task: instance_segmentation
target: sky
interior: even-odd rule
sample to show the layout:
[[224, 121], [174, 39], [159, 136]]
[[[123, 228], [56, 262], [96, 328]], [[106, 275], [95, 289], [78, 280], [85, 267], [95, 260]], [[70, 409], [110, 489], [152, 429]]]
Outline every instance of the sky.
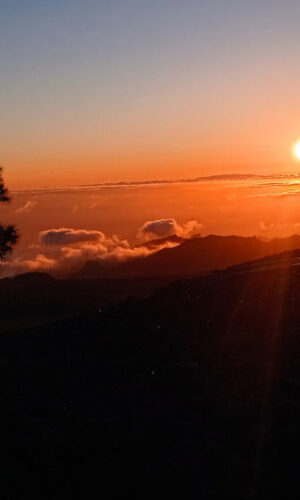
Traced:
[[[300, 93], [299, 89], [300, 1], [291, 0], [77, 0], [0, 0], [0, 163], [4, 168], [4, 179], [12, 195], [12, 202], [0, 210], [1, 223], [17, 225], [20, 239], [9, 261], [0, 267], [1, 277], [30, 270], [74, 269], [89, 259], [127, 259], [149, 251], [143, 244], [143, 238], [155, 238], [171, 232], [189, 237], [195, 234], [232, 234], [265, 238], [285, 237], [300, 232], [300, 211], [298, 202], [300, 191], [300, 141], [298, 161], [293, 151], [294, 146], [300, 139]], [[157, 227], [157, 233], [147, 230]]]
[[184, 0], [0, 0], [0, 162], [5, 166], [5, 178], [11, 190], [47, 186], [64, 186], [108, 182], [182, 178], [223, 173], [246, 172], [262, 174], [281, 172], [298, 172], [299, 166], [292, 154], [292, 146], [300, 137], [300, 95], [299, 88], [300, 4], [298, 0]]
[[[26, 189], [13, 192], [12, 202], [1, 209], [1, 216], [5, 222], [14, 224], [21, 236], [19, 242], [7, 262], [0, 266], [1, 278], [29, 271], [40, 271], [66, 273], [78, 271], [89, 260], [99, 260], [106, 262], [125, 260], [138, 256], [147, 256], [149, 252], [144, 244], [146, 240], [164, 237], [174, 233], [188, 238], [194, 235], [205, 236], [211, 234], [249, 236], [255, 235], [261, 239], [281, 238], [300, 233], [300, 213], [299, 208], [300, 176], [244, 176], [231, 176], [193, 180], [189, 179], [176, 183], [145, 183], [86, 186]], [[161, 247], [170, 245], [165, 241]], [[160, 250], [160, 245], [152, 250]]]

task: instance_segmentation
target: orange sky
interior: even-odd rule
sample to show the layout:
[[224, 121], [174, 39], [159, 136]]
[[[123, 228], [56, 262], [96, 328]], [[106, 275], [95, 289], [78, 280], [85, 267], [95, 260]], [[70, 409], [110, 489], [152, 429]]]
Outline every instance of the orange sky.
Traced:
[[298, 51], [300, 40], [298, 23], [300, 8], [295, 1], [246, 2], [226, 1], [175, 3], [170, 0], [154, 3], [143, 0], [116, 0], [112, 2], [43, 2], [31, 1], [30, 5], [15, 7], [6, 2], [0, 5], [0, 17], [3, 21], [0, 38], [1, 74], [0, 160], [5, 168], [5, 177], [11, 189], [30, 186], [85, 184], [109, 181], [193, 177], [218, 173], [247, 172], [265, 173], [297, 171], [299, 166], [291, 156], [292, 145], [300, 136], [299, 112], [300, 107]]
[[6, 266], [8, 274], [33, 270], [50, 270], [52, 266], [79, 266], [85, 261], [102, 255], [104, 245], [100, 242], [90, 241], [76, 242], [72, 244], [47, 245], [41, 241], [41, 234], [53, 231], [65, 231], [65, 227], [74, 235], [76, 231], [99, 232], [105, 235], [105, 244], [115, 252], [130, 255], [135, 244], [139, 242], [139, 231], [149, 221], [167, 220], [174, 219], [181, 228], [192, 226], [201, 235], [213, 234], [226, 235], [256, 236], [267, 239], [287, 236], [300, 233], [300, 211], [299, 207], [300, 185], [300, 176], [277, 176], [238, 178], [230, 178], [195, 182], [116, 186], [105, 187], [101, 186], [26, 190], [12, 193], [12, 203], [2, 207], [1, 217], [7, 223], [15, 224], [21, 236], [20, 240]]

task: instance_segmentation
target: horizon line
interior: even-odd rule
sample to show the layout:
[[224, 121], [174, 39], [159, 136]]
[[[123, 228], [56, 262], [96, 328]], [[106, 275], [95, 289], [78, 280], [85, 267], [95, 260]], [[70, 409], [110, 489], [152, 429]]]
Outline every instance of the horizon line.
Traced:
[[214, 174], [207, 176], [201, 176], [193, 178], [169, 179], [157, 179], [137, 181], [129, 181], [103, 182], [88, 184], [78, 184], [62, 186], [53, 185], [38, 187], [31, 187], [19, 189], [14, 189], [10, 190], [11, 193], [20, 194], [29, 192], [44, 193], [48, 191], [51, 192], [75, 190], [82, 189], [105, 188], [139, 187], [145, 186], [158, 185], [179, 184], [183, 184], [218, 181], [230, 181], [263, 180], [272, 179], [295, 178], [300, 177], [300, 174], [296, 173], [259, 174], [251, 173], [235, 173], [233, 174]]

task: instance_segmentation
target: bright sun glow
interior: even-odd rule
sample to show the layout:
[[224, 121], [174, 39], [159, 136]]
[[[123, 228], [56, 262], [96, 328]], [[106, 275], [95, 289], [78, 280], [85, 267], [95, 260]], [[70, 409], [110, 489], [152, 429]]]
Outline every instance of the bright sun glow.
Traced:
[[294, 154], [299, 161], [300, 159], [300, 139], [294, 146]]

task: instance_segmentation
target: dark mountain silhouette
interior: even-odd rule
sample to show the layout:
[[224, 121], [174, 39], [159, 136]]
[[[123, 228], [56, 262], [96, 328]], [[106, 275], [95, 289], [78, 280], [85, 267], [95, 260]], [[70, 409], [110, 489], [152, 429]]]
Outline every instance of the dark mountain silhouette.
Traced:
[[[275, 259], [275, 265], [279, 265], [276, 259], [277, 253], [282, 249], [300, 246], [299, 237], [297, 236], [286, 239], [264, 242], [255, 238], [223, 237], [212, 236], [203, 238], [196, 237], [192, 239], [183, 241], [179, 246], [160, 251], [146, 258], [138, 259], [121, 264], [117, 263], [107, 267], [107, 262], [92, 262], [87, 264], [84, 272], [80, 273], [74, 277], [83, 279], [56, 279], [45, 273], [28, 273], [11, 278], [0, 279], [0, 310], [2, 331], [9, 331], [26, 328], [34, 325], [45, 324], [61, 318], [69, 317], [77, 313], [87, 312], [97, 308], [101, 309], [112, 303], [116, 303], [129, 297], [146, 297], [157, 288], [181, 276], [203, 275], [212, 269], [225, 268], [232, 263], [243, 266], [243, 262], [249, 260], [255, 265], [255, 257], [271, 252], [275, 255], [265, 259]], [[176, 235], [167, 240], [173, 242], [178, 241]], [[285, 259], [283, 255], [278, 259]], [[155, 240], [155, 244], [161, 240]]]
[[81, 271], [75, 277], [93, 278], [117, 278], [167, 276], [189, 276], [203, 273], [248, 261], [289, 250], [300, 248], [300, 236], [296, 235], [287, 238], [263, 241], [255, 237], [221, 236], [210, 235], [205, 237], [199, 237], [185, 240], [176, 247], [163, 249], [148, 256], [136, 258], [125, 262], [90, 261], [86, 263]]
[[121, 303], [79, 314], [75, 307], [73, 317], [42, 326], [0, 336], [1, 404], [1, 498], [85, 499], [90, 498], [168, 498], [252, 500], [292, 498], [299, 489], [299, 404], [300, 370], [299, 366], [300, 286], [299, 252], [295, 251], [220, 271], [195, 279], [183, 279], [158, 289], [149, 297], [128, 299]]
[[110, 304], [119, 302], [129, 297], [145, 297], [152, 293], [158, 287], [167, 284], [169, 280], [163, 278], [135, 279], [122, 280], [114, 279], [87, 279], [81, 280], [57, 279], [45, 273], [27, 273], [13, 277], [0, 280], [0, 304], [1, 332], [18, 330], [41, 324], [51, 323], [60, 318], [66, 318], [78, 314], [104, 308]]
[[183, 243], [186, 239], [175, 234], [173, 234], [173, 235], [162, 238], [151, 239], [151, 240], [143, 242], [135, 247], [136, 248], [144, 247], [152, 249], [153, 248], [160, 247], [166, 244], [166, 243], [177, 244]]
[[230, 273], [237, 273], [244, 272], [249, 273], [249, 272], [273, 269], [279, 269], [283, 267], [292, 267], [300, 265], [300, 248], [295, 250], [289, 250], [282, 252], [278, 254], [268, 255], [260, 259], [253, 260], [232, 266], [224, 270]]

